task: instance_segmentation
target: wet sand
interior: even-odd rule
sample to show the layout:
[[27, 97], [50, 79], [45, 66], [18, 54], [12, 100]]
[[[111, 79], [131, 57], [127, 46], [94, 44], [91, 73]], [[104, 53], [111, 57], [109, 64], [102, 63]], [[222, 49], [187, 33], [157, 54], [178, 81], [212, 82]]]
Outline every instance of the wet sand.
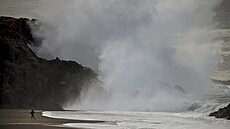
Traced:
[[36, 120], [30, 118], [31, 116], [29, 112], [31, 111], [29, 110], [0, 110], [0, 129], [61, 129], [59, 128], [66, 129], [70, 129], [70, 127], [66, 127], [62, 126], [62, 124], [67, 123], [95, 123], [104, 122], [102, 121], [93, 121], [75, 120], [55, 119], [54, 119], [42, 116], [42, 112], [41, 111], [37, 111], [35, 110], [36, 113], [35, 114]]

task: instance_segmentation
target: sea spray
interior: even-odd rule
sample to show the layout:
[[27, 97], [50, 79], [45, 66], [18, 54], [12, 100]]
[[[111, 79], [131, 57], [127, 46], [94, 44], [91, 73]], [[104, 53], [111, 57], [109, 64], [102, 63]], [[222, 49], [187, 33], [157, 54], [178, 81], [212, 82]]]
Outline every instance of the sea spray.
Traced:
[[180, 0], [176, 1], [172, 0], [134, 0], [130, 1], [116, 0], [82, 0], [72, 1], [68, 0], [62, 1], [56, 0], [47, 2], [48, 6], [41, 11], [37, 10], [39, 19], [42, 23], [40, 30], [34, 32], [34, 35], [43, 39], [42, 46], [38, 49], [37, 54], [43, 57], [49, 58], [53, 58], [57, 56], [62, 59], [69, 59], [77, 61], [98, 71], [104, 93], [98, 90], [96, 84], [92, 84], [91, 88], [82, 91], [81, 97], [74, 102], [69, 103], [67, 108], [78, 109], [123, 110], [140, 110], [163, 111], [180, 111], [185, 110], [187, 103], [195, 98], [203, 95], [209, 90], [210, 84], [209, 75], [210, 71], [217, 61], [215, 35], [210, 33], [216, 24], [213, 20], [214, 13], [214, 9], [220, 2], [220, 0]]

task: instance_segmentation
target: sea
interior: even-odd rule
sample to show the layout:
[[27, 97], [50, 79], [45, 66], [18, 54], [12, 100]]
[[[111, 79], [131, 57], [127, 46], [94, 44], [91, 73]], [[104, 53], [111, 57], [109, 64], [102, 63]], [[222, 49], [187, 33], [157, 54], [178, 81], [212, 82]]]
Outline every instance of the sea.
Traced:
[[230, 129], [230, 121], [223, 119], [217, 119], [212, 117], [206, 116], [208, 115], [204, 113], [192, 112], [183, 112], [179, 113], [165, 112], [141, 112], [119, 111], [44, 111], [43, 116], [60, 119], [59, 118], [79, 120], [100, 121], [106, 121], [101, 123], [67, 123], [62, 125], [62, 127], [69, 127], [93, 129], [195, 129], [193, 128], [200, 129]]
[[[207, 116], [212, 112], [226, 106], [230, 103], [230, 85], [213, 84], [215, 94], [206, 95], [205, 99], [195, 101], [190, 104], [190, 110], [183, 111], [179, 112], [161, 112], [159, 111], [155, 112], [150, 110], [146, 111], [144, 110], [140, 111], [112, 110], [86, 110], [82, 109], [70, 110], [67, 107], [65, 111], [43, 111], [42, 114], [47, 117], [58, 119], [82, 120], [95, 121], [103, 121], [98, 123], [66, 123], [59, 126], [62, 127], [80, 128], [95, 129], [230, 129], [230, 121], [225, 119], [217, 119], [213, 117]], [[39, 10], [46, 7], [46, 0], [0, 0], [0, 15], [4, 16], [23, 17], [34, 18], [38, 17], [34, 11]], [[226, 62], [221, 64], [226, 68], [218, 68], [211, 77], [212, 79], [225, 80], [229, 80], [229, 72], [226, 67]], [[215, 33], [221, 34], [225, 39], [230, 38], [230, 29], [226, 28], [221, 28], [213, 31]], [[226, 55], [230, 55], [228, 50], [229, 46], [228, 47], [229, 40], [226, 40], [224, 43], [226, 50], [221, 52]]]

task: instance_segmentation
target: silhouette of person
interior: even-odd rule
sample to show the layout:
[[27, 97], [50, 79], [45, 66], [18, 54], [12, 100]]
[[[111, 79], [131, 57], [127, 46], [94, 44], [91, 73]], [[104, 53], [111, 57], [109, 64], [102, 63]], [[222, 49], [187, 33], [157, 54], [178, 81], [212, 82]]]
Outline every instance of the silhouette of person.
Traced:
[[31, 119], [35, 119], [36, 120], [35, 116], [34, 115], [35, 113], [33, 109], [32, 109], [30, 113], [31, 115]]

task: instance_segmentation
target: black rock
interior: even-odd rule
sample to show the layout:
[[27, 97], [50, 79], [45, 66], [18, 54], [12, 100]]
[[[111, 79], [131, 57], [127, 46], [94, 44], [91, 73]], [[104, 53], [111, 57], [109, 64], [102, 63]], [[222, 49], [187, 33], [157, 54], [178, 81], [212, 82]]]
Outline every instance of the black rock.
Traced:
[[35, 44], [37, 42], [31, 33], [30, 27], [27, 23], [33, 24], [36, 20], [31, 20], [24, 18], [19, 18], [19, 19], [8, 17], [0, 17], [0, 108], [36, 108], [50, 110], [55, 110], [62, 109], [61, 105], [69, 99], [74, 97], [78, 97], [80, 93], [82, 88], [88, 87], [91, 82], [97, 80], [97, 75], [94, 71], [89, 68], [83, 66], [74, 61], [64, 61], [57, 58], [53, 60], [48, 60], [41, 58], [37, 57], [35, 53], [31, 49], [28, 45]]
[[230, 104], [227, 105], [229, 106], [222, 108], [219, 109], [219, 110], [209, 114], [209, 116], [215, 116], [217, 118], [225, 118], [229, 120], [230, 120]]

